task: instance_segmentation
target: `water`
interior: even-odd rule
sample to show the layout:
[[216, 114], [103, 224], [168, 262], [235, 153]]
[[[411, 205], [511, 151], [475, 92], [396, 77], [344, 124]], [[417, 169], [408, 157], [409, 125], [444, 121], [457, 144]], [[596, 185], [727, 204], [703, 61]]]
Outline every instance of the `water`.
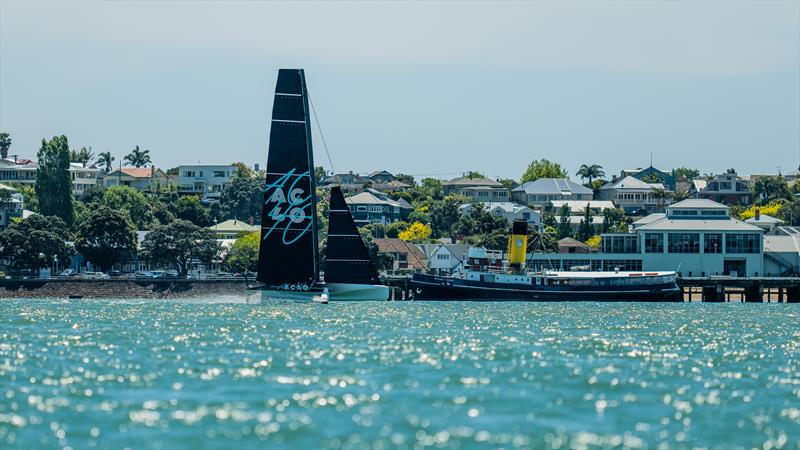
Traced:
[[4, 448], [153, 448], [176, 449], [221, 448], [552, 448], [579, 449], [601, 447], [658, 448], [800, 448], [800, 311], [795, 304], [532, 304], [410, 303], [314, 304], [280, 303], [264, 305], [224, 304], [196, 301], [4, 300], [0, 302], [0, 446]]

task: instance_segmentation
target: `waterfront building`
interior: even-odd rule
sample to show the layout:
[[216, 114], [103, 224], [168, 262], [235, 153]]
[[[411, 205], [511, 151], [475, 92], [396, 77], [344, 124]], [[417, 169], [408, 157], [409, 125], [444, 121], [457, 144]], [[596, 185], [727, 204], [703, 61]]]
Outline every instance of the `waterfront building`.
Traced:
[[463, 244], [453, 244], [431, 243], [429, 244], [417, 244], [417, 246], [424, 254], [426, 258], [428, 272], [443, 275], [451, 274], [463, 268], [463, 264], [467, 259], [467, 254], [470, 246]]
[[383, 193], [377, 191], [372, 189], [367, 189], [362, 192], [345, 198], [347, 204], [356, 225], [361, 226], [372, 224], [379, 224], [386, 226], [394, 222], [407, 219], [413, 208], [409, 203], [402, 199], [398, 200], [391, 199]]
[[547, 178], [543, 178], [533, 181], [527, 182], [512, 190], [512, 197], [514, 201], [524, 204], [536, 209], [543, 209], [549, 202], [561, 200], [580, 201], [589, 201], [593, 200], [593, 190], [567, 179]]
[[91, 166], [86, 166], [85, 164], [72, 162], [70, 165], [69, 171], [72, 182], [72, 191], [75, 198], [78, 199], [82, 198], [84, 192], [88, 189], [96, 186], [101, 183], [105, 172], [102, 168]]
[[[676, 179], [672, 174], [672, 173], [660, 170], [652, 166], [646, 168], [622, 169], [620, 178], [624, 178], [630, 176], [642, 181], [648, 180], [649, 181], [658, 179], [658, 182], [662, 184], [666, 190], [675, 191], [677, 186]], [[612, 181], [616, 181], [613, 178]]]
[[[471, 175], [440, 182], [445, 195], [454, 194], [471, 198], [473, 197], [479, 197], [479, 201], [489, 201], [493, 199], [500, 201], [506, 201], [508, 198], [508, 192], [500, 182], [484, 177], [479, 177]], [[490, 194], [496, 190], [498, 192], [505, 192], [505, 198], [500, 194]], [[478, 192], [483, 192], [483, 194], [478, 194]], [[480, 188], [476, 190], [471, 188]]]
[[103, 178], [103, 183], [106, 188], [119, 185], [131, 187], [141, 192], [147, 193], [151, 193], [165, 187], [174, 182], [161, 169], [157, 169], [153, 167], [143, 168], [124, 167], [112, 171]]
[[[511, 202], [481, 202], [482, 207], [492, 214], [500, 217], [504, 217], [510, 224], [519, 219], [526, 221], [532, 229], [542, 229], [542, 216], [541, 212], [532, 209], [526, 206]], [[460, 210], [462, 214], [468, 213], [479, 203], [468, 203], [460, 206]]]
[[706, 199], [729, 205], [750, 205], [754, 200], [749, 181], [740, 177], [736, 174], [724, 174], [716, 176], [710, 180], [693, 180], [693, 185], [690, 193], [694, 198]]
[[234, 219], [230, 219], [209, 227], [216, 234], [218, 239], [232, 239], [234, 240], [244, 235], [260, 231], [260, 226]]
[[606, 200], [590, 200], [586, 201], [566, 200], [555, 200], [547, 203], [545, 207], [545, 212], [550, 212], [557, 215], [561, 208], [565, 205], [569, 208], [572, 215], [584, 215], [587, 205], [593, 215], [601, 215], [605, 210], [612, 209], [617, 209], [613, 202]]
[[754, 217], [745, 220], [745, 224], [746, 223], [757, 226], [765, 230], [765, 232], [769, 232], [779, 226], [783, 224], [783, 221], [769, 215], [763, 214], [762, 215], [757, 209]]
[[0, 183], [0, 189], [3, 193], [0, 199], [0, 230], [6, 228], [11, 222], [11, 218], [22, 217], [24, 206], [24, 198], [17, 190], [9, 186]]
[[16, 183], [33, 186], [35, 183], [36, 173], [39, 165], [35, 162], [27, 159], [20, 159], [16, 158], [8, 158], [0, 159], [0, 183]]
[[795, 276], [800, 275], [800, 227], [786, 227], [782, 226], [773, 229], [771, 233], [764, 236], [764, 272], [766, 276]]
[[477, 186], [471, 186], [469, 187], [462, 187], [455, 191], [459, 195], [466, 198], [472, 202], [509, 202], [509, 190], [503, 187]]
[[379, 238], [373, 240], [379, 249], [379, 253], [387, 254], [393, 258], [392, 272], [397, 273], [408, 273], [420, 271], [425, 271], [427, 268], [427, 259], [422, 251], [415, 245], [398, 238]]
[[590, 246], [584, 243], [569, 237], [558, 240], [558, 252], [564, 254], [562, 253], [571, 254], [584, 254], [595, 253], [598, 251]]
[[238, 172], [238, 167], [231, 165], [178, 165], [177, 187], [180, 194], [199, 195], [202, 202], [206, 204], [219, 201], [221, 194], [225, 187], [231, 183], [233, 178]]
[[665, 196], [659, 198], [655, 193], [663, 190], [664, 194], [669, 193], [666, 186], [661, 183], [648, 183], [631, 176], [627, 176], [610, 182], [600, 188], [599, 198], [603, 200], [610, 201], [619, 208], [623, 209], [626, 214], [637, 215], [643, 215], [662, 210], [671, 200]]

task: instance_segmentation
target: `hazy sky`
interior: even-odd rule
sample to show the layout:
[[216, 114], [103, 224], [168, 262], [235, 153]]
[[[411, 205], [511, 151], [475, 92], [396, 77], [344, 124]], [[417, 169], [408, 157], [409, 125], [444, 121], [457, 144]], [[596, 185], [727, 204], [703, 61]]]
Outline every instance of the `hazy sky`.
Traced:
[[[741, 173], [774, 173], [780, 165], [785, 172], [800, 166], [800, 1], [619, 2], [200, 2], [72, 2], [64, 0], [48, 2], [0, 0], [0, 130], [13, 134], [13, 153], [34, 158], [41, 138], [66, 133], [73, 147], [90, 146], [97, 152], [109, 150], [119, 159], [135, 145], [150, 149], [157, 166], [168, 168], [183, 163], [265, 162], [272, 95], [278, 67], [305, 67], [310, 91], [336, 170], [370, 171], [376, 169], [449, 177], [476, 168], [492, 176], [518, 178], [531, 159], [547, 158], [559, 162], [573, 174], [581, 163], [600, 163], [609, 175], [625, 167], [648, 165], [651, 152], [657, 167], [688, 166], [715, 173], [734, 166]], [[316, 163], [330, 168], [319, 135], [315, 134]]]

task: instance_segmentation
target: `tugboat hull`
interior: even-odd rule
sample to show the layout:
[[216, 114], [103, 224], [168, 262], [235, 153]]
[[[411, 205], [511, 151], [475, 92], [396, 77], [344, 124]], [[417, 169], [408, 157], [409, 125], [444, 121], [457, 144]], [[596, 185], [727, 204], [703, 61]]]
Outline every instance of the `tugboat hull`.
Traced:
[[656, 284], [621, 286], [569, 286], [565, 285], [553, 286], [516, 285], [505, 283], [495, 283], [462, 279], [451, 277], [415, 274], [412, 279], [411, 284], [415, 300], [426, 300], [499, 301], [627, 301], [650, 302], [682, 302], [681, 292], [675, 282]]

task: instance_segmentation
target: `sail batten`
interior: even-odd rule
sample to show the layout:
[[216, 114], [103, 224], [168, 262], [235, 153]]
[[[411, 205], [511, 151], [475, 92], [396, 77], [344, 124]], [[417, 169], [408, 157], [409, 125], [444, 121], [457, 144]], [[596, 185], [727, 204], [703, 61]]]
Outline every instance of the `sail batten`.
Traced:
[[318, 228], [316, 214], [315, 184], [313, 177], [313, 153], [310, 124], [308, 120], [308, 101], [303, 69], [280, 69], [278, 76], [273, 104], [263, 208], [261, 223], [261, 243], [259, 251], [258, 281], [271, 284], [297, 284], [312, 285], [319, 280], [317, 245]]

